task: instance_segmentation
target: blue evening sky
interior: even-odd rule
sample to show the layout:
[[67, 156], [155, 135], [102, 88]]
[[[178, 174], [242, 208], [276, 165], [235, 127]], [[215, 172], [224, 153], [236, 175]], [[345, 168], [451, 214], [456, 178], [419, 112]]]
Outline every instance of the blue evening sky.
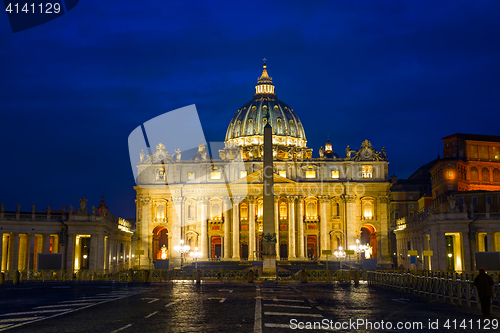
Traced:
[[367, 138], [379, 150], [385, 145], [390, 163], [389, 173], [404, 178], [442, 152], [442, 137], [458, 132], [500, 135], [500, 1], [207, 1], [106, 1], [82, 0], [74, 9], [58, 19], [28, 30], [12, 34], [6, 14], [0, 14], [0, 169], [0, 201], [11, 211], [20, 202], [22, 210], [29, 211], [33, 203], [41, 212], [50, 204], [53, 209], [78, 205], [78, 198], [86, 197], [91, 205], [98, 205], [103, 191], [110, 211], [123, 217], [135, 217], [134, 182], [128, 154], [127, 137], [134, 128], [155, 116], [195, 103], [208, 141], [223, 141], [228, 124], [236, 111], [251, 98], [265, 57], [279, 98], [291, 106], [302, 120], [314, 158], [329, 136], [335, 151], [344, 156], [345, 146], [357, 147]]

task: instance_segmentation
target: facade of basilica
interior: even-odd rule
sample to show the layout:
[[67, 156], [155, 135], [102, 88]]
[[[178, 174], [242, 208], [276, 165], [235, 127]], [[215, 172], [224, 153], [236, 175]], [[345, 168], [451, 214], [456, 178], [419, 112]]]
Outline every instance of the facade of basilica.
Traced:
[[149, 266], [157, 260], [167, 257], [174, 266], [180, 265], [181, 254], [173, 248], [183, 242], [202, 253], [200, 260], [259, 260], [261, 256], [263, 221], [263, 127], [269, 122], [273, 132], [273, 163], [276, 245], [277, 260], [333, 259], [329, 254], [341, 249], [348, 249], [358, 244], [369, 245], [366, 255], [376, 258], [379, 267], [391, 266], [391, 257], [389, 239], [390, 228], [388, 164], [384, 147], [379, 152], [366, 139], [358, 149], [346, 148], [344, 158], [335, 153], [329, 140], [319, 151], [318, 157], [313, 157], [313, 149], [308, 148], [305, 131], [298, 116], [291, 107], [277, 98], [272, 80], [265, 66], [258, 81], [253, 99], [243, 105], [229, 122], [224, 147], [218, 151], [218, 156], [211, 156], [203, 142], [192, 157], [178, 151], [176, 155], [170, 155], [162, 142], [149, 142], [157, 148], [148, 155], [141, 152], [136, 190], [137, 194], [137, 210], [136, 249], [144, 253], [140, 258], [140, 266]]

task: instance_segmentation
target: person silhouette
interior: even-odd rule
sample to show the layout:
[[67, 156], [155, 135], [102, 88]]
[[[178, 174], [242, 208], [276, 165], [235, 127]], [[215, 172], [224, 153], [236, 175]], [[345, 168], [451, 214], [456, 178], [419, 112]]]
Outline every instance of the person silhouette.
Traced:
[[481, 304], [481, 308], [483, 315], [487, 316], [491, 314], [491, 305], [492, 287], [494, 283], [493, 279], [487, 274], [485, 268], [479, 268], [479, 274], [474, 280], [474, 285], [476, 286], [478, 294]]

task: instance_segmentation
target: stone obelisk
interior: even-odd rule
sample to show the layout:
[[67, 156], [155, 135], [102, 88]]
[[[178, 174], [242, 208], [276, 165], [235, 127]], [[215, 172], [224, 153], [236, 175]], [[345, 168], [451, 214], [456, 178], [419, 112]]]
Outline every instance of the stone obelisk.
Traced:
[[267, 276], [274, 276], [276, 273], [276, 234], [274, 218], [275, 214], [274, 209], [274, 196], [273, 159], [272, 128], [268, 122], [264, 128], [264, 134], [263, 181], [263, 234], [262, 239], [263, 245], [262, 249], [263, 261], [263, 273]]

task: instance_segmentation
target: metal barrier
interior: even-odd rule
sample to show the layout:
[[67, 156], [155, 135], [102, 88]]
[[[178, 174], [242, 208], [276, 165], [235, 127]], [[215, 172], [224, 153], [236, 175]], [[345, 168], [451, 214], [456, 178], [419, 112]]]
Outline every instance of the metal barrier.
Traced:
[[[477, 291], [473, 283], [475, 277], [474, 274], [469, 274], [445, 272], [391, 272], [369, 271], [367, 275], [368, 284], [428, 298], [451, 304], [471, 307], [473, 303], [479, 308], [481, 303], [477, 301]], [[500, 274], [493, 277], [496, 282], [493, 287], [492, 306], [500, 306], [500, 288], [499, 286]]]
[[[152, 269], [150, 270], [124, 270], [116, 272], [112, 270], [43, 270], [35, 271], [33, 270], [20, 272], [20, 281], [25, 282], [30, 281], [35, 282], [58, 281], [116, 281], [121, 283], [125, 283], [129, 282], [129, 274], [134, 274], [131, 278], [133, 282], [145, 282], [145, 274], [147, 273], [147, 282], [186, 281], [194, 281], [196, 278], [196, 270], [177, 270]], [[306, 270], [307, 281], [330, 282], [349, 282], [353, 279], [354, 271], [346, 270]], [[200, 280], [248, 281], [249, 270], [204, 269], [206, 270], [200, 270]], [[301, 281], [300, 271], [295, 273], [287, 271], [277, 271], [277, 280], [286, 281]], [[15, 271], [5, 271], [5, 281], [13, 281]], [[367, 272], [360, 270], [360, 279], [365, 281]], [[258, 274], [255, 274], [255, 280], [259, 279]]]

